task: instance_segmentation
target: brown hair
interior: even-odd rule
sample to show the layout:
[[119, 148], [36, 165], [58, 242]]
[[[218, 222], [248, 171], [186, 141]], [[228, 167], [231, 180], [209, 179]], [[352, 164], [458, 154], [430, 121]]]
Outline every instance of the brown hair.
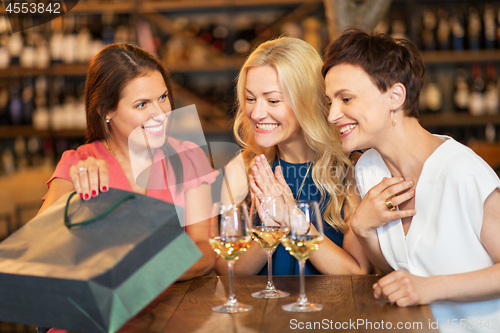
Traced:
[[[87, 144], [99, 140], [107, 141], [110, 134], [110, 128], [106, 122], [106, 114], [116, 109], [122, 96], [122, 91], [131, 80], [148, 74], [155, 71], [160, 72], [167, 88], [171, 109], [174, 110], [174, 99], [172, 93], [170, 75], [162, 63], [150, 53], [136, 46], [125, 43], [116, 43], [103, 48], [91, 61], [88, 72], [85, 87], [85, 102], [87, 125]], [[183, 180], [182, 163], [178, 154], [166, 139], [162, 148], [165, 158], [169, 159], [175, 174], [177, 184], [182, 184]], [[168, 134], [173, 121], [168, 121], [166, 132]], [[177, 186], [177, 192], [181, 192], [182, 186]]]
[[106, 140], [109, 136], [110, 132], [105, 120], [107, 113], [116, 109], [121, 98], [121, 94], [126, 85], [132, 80], [138, 77], [146, 75], [153, 71], [159, 71], [164, 79], [166, 85], [171, 106], [174, 110], [174, 100], [172, 95], [171, 82], [169, 73], [160, 61], [148, 52], [138, 47], [125, 43], [116, 43], [108, 46], [101, 50], [91, 61], [88, 72], [85, 87], [85, 101], [87, 125], [87, 144], [97, 140]]
[[406, 99], [403, 105], [403, 110], [407, 116], [418, 118], [418, 105], [420, 93], [424, 82], [423, 76], [425, 71], [425, 67], [419, 51], [413, 43], [406, 39], [395, 39], [384, 34], [368, 34], [356, 28], [348, 29], [325, 49], [325, 60], [322, 69], [323, 78], [331, 68], [340, 64], [348, 64], [361, 67], [368, 75], [381, 92], [385, 92], [390, 87], [396, 83], [402, 83], [406, 89]]

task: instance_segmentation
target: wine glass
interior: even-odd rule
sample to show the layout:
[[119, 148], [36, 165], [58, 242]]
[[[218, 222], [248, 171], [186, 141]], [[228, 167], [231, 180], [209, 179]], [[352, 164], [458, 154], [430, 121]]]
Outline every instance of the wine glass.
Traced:
[[242, 203], [238, 204], [218, 202], [214, 204], [210, 228], [209, 242], [214, 251], [222, 257], [228, 262], [229, 278], [229, 299], [223, 304], [218, 306], [212, 307], [213, 312], [232, 313], [246, 312], [252, 310], [252, 306], [239, 303], [236, 298], [233, 291], [234, 263], [239, 257], [249, 246], [251, 242], [251, 236], [249, 235], [247, 227], [249, 216], [246, 204]]
[[256, 298], [280, 298], [289, 296], [290, 293], [276, 289], [273, 283], [272, 276], [272, 257], [274, 249], [278, 246], [282, 237], [287, 234], [289, 230], [288, 223], [288, 213], [285, 207], [285, 201], [283, 195], [257, 197], [257, 195], [252, 202], [251, 217], [250, 221], [252, 222], [251, 229], [252, 238], [258, 242], [268, 253], [268, 280], [266, 288], [260, 291], [252, 293], [252, 296]]
[[293, 312], [309, 312], [322, 310], [323, 305], [308, 302], [305, 292], [305, 283], [304, 270], [306, 261], [319, 247], [319, 245], [324, 238], [322, 218], [317, 201], [308, 200], [299, 200], [296, 207], [290, 208], [290, 230], [289, 234], [282, 238], [281, 242], [289, 253], [297, 259], [299, 263], [300, 273], [300, 294], [298, 300], [294, 303], [282, 306], [282, 310]]

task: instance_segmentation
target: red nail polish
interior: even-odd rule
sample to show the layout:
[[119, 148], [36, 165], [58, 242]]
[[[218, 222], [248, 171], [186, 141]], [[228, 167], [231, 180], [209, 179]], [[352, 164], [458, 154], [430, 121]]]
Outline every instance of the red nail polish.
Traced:
[[89, 198], [89, 194], [85, 194], [85, 200], [88, 200]]
[[96, 196], [97, 194], [98, 193], [94, 190], [92, 190], [92, 196]]
[[107, 191], [107, 187], [105, 186], [103, 186], [102, 189], [102, 191]]
[[79, 195], [82, 200], [83, 198], [83, 194], [81, 192]]

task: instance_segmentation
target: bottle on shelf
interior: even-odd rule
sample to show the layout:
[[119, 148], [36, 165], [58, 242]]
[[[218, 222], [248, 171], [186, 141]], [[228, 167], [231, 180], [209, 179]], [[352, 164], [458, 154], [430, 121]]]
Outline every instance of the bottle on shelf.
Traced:
[[21, 96], [22, 104], [23, 124], [30, 125], [32, 122], [32, 116], [34, 109], [34, 91], [33, 80], [30, 76], [23, 79], [23, 86]]
[[33, 127], [37, 130], [48, 130], [50, 127], [50, 117], [47, 100], [48, 83], [46, 76], [38, 76], [35, 80], [35, 109], [33, 113], [33, 120], [32, 118]]
[[9, 91], [8, 86], [4, 82], [0, 82], [0, 125], [9, 125], [10, 123], [10, 114], [8, 106], [9, 106]]
[[46, 40], [42, 38], [40, 38], [36, 43], [35, 58], [35, 67], [39, 69], [47, 69], [50, 65], [50, 51], [49, 46]]
[[21, 31], [10, 35], [9, 39], [8, 44], [9, 55], [11, 60], [11, 64], [15, 65], [19, 65], [20, 63], [20, 58], [24, 43], [24, 39]]
[[77, 17], [76, 27], [77, 25], [76, 31], [78, 31], [76, 37], [76, 61], [79, 63], [86, 63], [90, 60], [89, 57], [89, 52], [91, 48], [92, 37], [88, 28], [87, 15], [81, 15]]
[[470, 84], [469, 109], [470, 114], [477, 116], [483, 115], [485, 110], [485, 102], [484, 95], [485, 83], [482, 77], [482, 72], [480, 66], [476, 64], [472, 64], [472, 72]]
[[438, 17], [437, 34], [436, 32], [438, 44], [440, 50], [448, 50], [450, 47], [450, 21], [448, 15], [448, 13], [443, 9], [439, 9], [438, 12]]
[[500, 48], [500, 5], [498, 8], [498, 12], [496, 16], [497, 17], [496, 22], [497, 20], [496, 38], [498, 47]]
[[468, 43], [469, 49], [474, 50], [478, 50], [480, 47], [481, 30], [482, 26], [480, 16], [478, 11], [475, 7], [470, 7], [468, 13], [468, 24], [467, 29]]
[[500, 100], [499, 88], [497, 84], [496, 71], [495, 67], [492, 63], [488, 63], [486, 71], [487, 75], [486, 77], [485, 92], [485, 97], [484, 95], [485, 103], [485, 112], [490, 115], [499, 113], [499, 106]]
[[486, 4], [484, 10], [483, 17], [484, 31], [485, 49], [495, 49], [496, 29], [495, 14], [494, 8], [492, 4]]
[[32, 32], [30, 31], [26, 33], [26, 36], [24, 45], [20, 54], [20, 66], [24, 68], [31, 68], [35, 67], [35, 41], [37, 36]]
[[21, 125], [23, 120], [22, 108], [21, 91], [21, 83], [17, 80], [11, 81], [10, 89], [10, 93], [9, 110], [11, 122], [12, 125]]
[[495, 127], [492, 123], [488, 123], [485, 128], [485, 135], [486, 141], [490, 143], [494, 143], [496, 139], [496, 132]]
[[422, 40], [423, 48], [428, 51], [434, 51], [436, 48], [435, 32], [437, 25], [437, 21], [435, 13], [432, 10], [425, 8], [422, 13], [422, 29], [421, 36]]
[[451, 16], [450, 23], [451, 28], [452, 44], [453, 50], [458, 51], [460, 51], [464, 49], [464, 35], [465, 37], [464, 19], [463, 17], [460, 13], [456, 12]]
[[74, 15], [70, 14], [63, 15], [63, 32], [64, 36], [63, 40], [64, 46], [64, 51], [62, 55], [62, 59], [63, 63], [68, 65], [73, 64], [77, 61], [77, 45], [76, 24], [76, 20]]
[[51, 60], [53, 64], [61, 64], [63, 61], [63, 55], [65, 46], [64, 45], [64, 38], [62, 24], [62, 16], [51, 21], [51, 29], [52, 33], [50, 37], [50, 54]]
[[28, 162], [26, 154], [26, 145], [24, 137], [19, 136], [15, 138], [14, 145], [14, 150], [16, 161], [17, 168], [18, 170], [22, 170], [26, 168], [28, 166]]
[[467, 71], [463, 68], [458, 68], [456, 71], [455, 78], [453, 96], [453, 102], [455, 111], [461, 113], [468, 112], [469, 104], [469, 87], [467, 81]]
[[9, 35], [7, 31], [8, 27], [8, 24], [6, 16], [1, 15], [3, 16], [0, 16], [0, 69], [5, 69], [9, 66], [10, 62], [9, 47]]
[[443, 105], [443, 95], [442, 88], [436, 78], [435, 73], [430, 73], [429, 78], [426, 85], [425, 94], [425, 99], [426, 111], [429, 113], [438, 113], [442, 111]]

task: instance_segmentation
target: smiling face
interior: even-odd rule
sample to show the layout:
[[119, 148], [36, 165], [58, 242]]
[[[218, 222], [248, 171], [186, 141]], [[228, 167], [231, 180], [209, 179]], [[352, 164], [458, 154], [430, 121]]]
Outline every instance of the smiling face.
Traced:
[[131, 144], [146, 147], [144, 133], [148, 141], [149, 147], [156, 148], [164, 144], [165, 138], [165, 128], [168, 117], [168, 112], [172, 111], [165, 82], [160, 72], [155, 71], [147, 74], [148, 75], [138, 77], [130, 81], [121, 92], [121, 98], [115, 111], [110, 112], [107, 117], [110, 118], [111, 133], [110, 140], [121, 146]]
[[383, 134], [389, 130], [391, 125], [390, 116], [391, 105], [390, 102], [390, 88], [387, 92], [383, 93], [375, 86], [366, 72], [360, 67], [347, 64], [340, 64], [331, 68], [328, 72], [325, 78], [326, 92], [327, 97], [331, 103], [328, 121], [337, 125], [340, 131], [340, 136], [344, 152], [350, 152], [361, 149], [375, 147], [380, 140], [383, 140]]
[[245, 113], [253, 126], [256, 144], [263, 148], [268, 148], [278, 145], [292, 145], [296, 142], [304, 140], [301, 128], [293, 111], [286, 103], [282, 92], [278, 82], [278, 76], [276, 70], [270, 66], [262, 66], [260, 67], [252, 67], [248, 70], [245, 89]]

